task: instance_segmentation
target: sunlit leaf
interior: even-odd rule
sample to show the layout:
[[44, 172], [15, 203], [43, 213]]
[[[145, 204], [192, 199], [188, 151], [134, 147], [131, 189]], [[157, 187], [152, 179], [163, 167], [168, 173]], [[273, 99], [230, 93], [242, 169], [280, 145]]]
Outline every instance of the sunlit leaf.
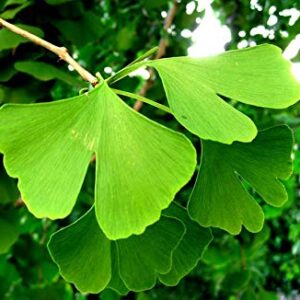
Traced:
[[292, 151], [293, 138], [291, 130], [286, 126], [279, 126], [263, 131], [261, 131], [252, 143], [242, 143], [236, 142], [231, 145], [226, 145], [208, 141], [202, 141], [202, 152], [201, 165], [198, 177], [190, 199], [188, 210], [193, 219], [197, 220], [202, 226], [210, 226], [219, 227], [227, 231], [232, 234], [238, 234], [243, 224], [250, 232], [257, 232], [262, 229], [264, 217], [262, 209], [252, 196], [248, 193], [242, 183], [242, 179], [248, 182], [263, 199], [269, 204], [275, 206], [282, 206], [287, 199], [287, 193], [280, 179], [287, 179], [290, 175], [292, 170], [291, 149]]
[[112, 278], [117, 277], [120, 282], [117, 284], [110, 283], [109, 287], [114, 287], [118, 291], [121, 283], [123, 286], [123, 292], [127, 287], [130, 290], [139, 291], [152, 288], [155, 284], [159, 273], [165, 273], [169, 271], [171, 266], [172, 253], [180, 241], [184, 231], [184, 227], [182, 223], [174, 218], [162, 217], [160, 221], [148, 227], [142, 235], [132, 236], [129, 238], [116, 241], [111, 241], [107, 239], [99, 227], [95, 217], [94, 210], [91, 210], [75, 223], [59, 231], [53, 235], [49, 243], [49, 250], [53, 259], [59, 266], [60, 272], [65, 279], [75, 284], [78, 289], [82, 292], [98, 293], [108, 285]]
[[217, 56], [205, 58], [192, 58], [186, 57], [170, 58], [146, 62], [147, 65], [155, 67], [162, 79], [170, 107], [178, 121], [190, 131], [202, 138], [229, 144], [234, 141], [249, 142], [256, 136], [257, 132], [255, 125], [251, 120], [222, 99], [219, 95], [225, 96], [241, 102], [261, 107], [278, 108], [285, 108], [295, 103], [300, 97], [300, 83], [292, 76], [291, 64], [282, 57], [280, 49], [272, 45], [263, 45], [241, 50], [230, 51]]
[[196, 153], [190, 141], [184, 136], [160, 125], [139, 114], [130, 108], [103, 83], [91, 92], [70, 99], [48, 103], [24, 105], [4, 105], [0, 111], [0, 152], [4, 153], [4, 163], [9, 175], [19, 179], [19, 188], [23, 199], [31, 212], [37, 217], [62, 218], [70, 213], [75, 203], [93, 152], [96, 156], [95, 208], [99, 224], [105, 235], [112, 239], [124, 238], [134, 234], [141, 234], [146, 227], [159, 219], [162, 209], [167, 208], [177, 192], [192, 176], [196, 162]]

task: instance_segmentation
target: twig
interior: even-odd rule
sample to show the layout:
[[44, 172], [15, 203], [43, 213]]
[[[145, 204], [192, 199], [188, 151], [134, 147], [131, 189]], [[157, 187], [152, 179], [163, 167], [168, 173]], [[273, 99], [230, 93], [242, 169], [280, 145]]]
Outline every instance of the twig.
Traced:
[[69, 55], [68, 50], [64, 47], [59, 47], [33, 34], [14, 25], [8, 22], [1, 18], [0, 19], [0, 27], [3, 27], [17, 34], [22, 36], [27, 39], [40, 46], [43, 47], [56, 54], [58, 57], [66, 62], [74, 68], [84, 80], [90, 82], [94, 87], [98, 83], [98, 79], [85, 69]]
[[[164, 26], [164, 30], [166, 33], [171, 26], [178, 8], [178, 5], [177, 0], [174, 0], [172, 6], [169, 11], [165, 20]], [[140, 96], [145, 96], [148, 90], [152, 87], [155, 74], [153, 69], [152, 67], [149, 71], [149, 78], [145, 83], [141, 89], [139, 93]], [[168, 44], [167, 40], [163, 37], [160, 40], [159, 47], [158, 45], [158, 50], [154, 58], [154, 59], [158, 59], [164, 56], [165, 55]], [[144, 102], [140, 101], [136, 101], [134, 108], [137, 112], [138, 111], [142, 108]]]

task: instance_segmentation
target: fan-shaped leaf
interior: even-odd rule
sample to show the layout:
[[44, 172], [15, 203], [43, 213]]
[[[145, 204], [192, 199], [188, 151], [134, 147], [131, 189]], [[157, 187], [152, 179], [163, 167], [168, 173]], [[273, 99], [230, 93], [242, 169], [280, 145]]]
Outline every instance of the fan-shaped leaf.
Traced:
[[287, 194], [283, 185], [278, 179], [287, 179], [291, 173], [292, 169], [291, 153], [293, 141], [292, 132], [287, 126], [279, 126], [263, 131], [261, 131], [253, 142], [247, 144], [236, 142], [231, 145], [226, 145], [208, 141], [202, 141], [202, 154], [201, 165], [198, 177], [190, 199], [188, 210], [191, 216], [203, 226], [210, 226], [219, 227], [227, 231], [232, 234], [238, 234], [243, 224], [250, 232], [257, 232], [261, 230], [264, 217], [262, 209], [242, 185], [241, 178], [249, 183], [264, 200], [269, 204], [275, 206], [281, 206], [287, 199]]
[[160, 281], [167, 285], [175, 285], [195, 267], [201, 258], [204, 252], [209, 244], [212, 240], [212, 235], [210, 230], [202, 227], [198, 224], [190, 219], [185, 209], [177, 204], [172, 204], [169, 208], [162, 213], [168, 216], [174, 217], [178, 219], [184, 223], [186, 228], [186, 232], [179, 245], [174, 252], [172, 262], [172, 269], [168, 273], [160, 275]]
[[218, 95], [225, 96], [249, 104], [263, 107], [276, 108], [285, 108], [295, 103], [300, 97], [300, 85], [292, 75], [290, 63], [282, 57], [280, 48], [270, 45], [263, 45], [241, 50], [230, 51], [214, 57], [202, 58], [176, 57], [146, 62], [147, 65], [155, 67], [158, 71], [162, 79], [170, 107], [178, 121], [189, 130], [202, 138], [229, 144], [234, 141], [249, 142], [255, 137], [257, 132], [254, 123], [247, 117], [222, 100]]
[[98, 225], [95, 217], [94, 210], [91, 210], [78, 221], [54, 234], [49, 243], [49, 250], [54, 261], [59, 265], [62, 276], [68, 281], [72, 281], [81, 292], [87, 292], [98, 293], [107, 286], [126, 294], [126, 289], [137, 291], [149, 289], [155, 285], [159, 272], [167, 273], [171, 267], [171, 256], [173, 251], [179, 243], [184, 232], [184, 227], [182, 223], [174, 218], [162, 217], [160, 221], [148, 227], [142, 235], [136, 236], [132, 236], [126, 239], [115, 241], [109, 241], [102, 232]]
[[106, 236], [112, 239], [124, 238], [134, 234], [141, 234], [146, 227], [159, 219], [161, 210], [168, 206], [179, 189], [190, 179], [196, 165], [196, 154], [191, 142], [182, 135], [153, 122], [131, 109], [103, 83], [89, 93], [65, 100], [49, 103], [25, 105], [4, 105], [0, 111], [0, 152], [4, 153], [4, 161], [8, 174], [19, 179], [19, 188], [25, 203], [37, 217], [62, 218], [69, 214], [74, 205], [83, 181], [92, 153], [96, 154], [96, 158], [95, 208], [99, 224]]

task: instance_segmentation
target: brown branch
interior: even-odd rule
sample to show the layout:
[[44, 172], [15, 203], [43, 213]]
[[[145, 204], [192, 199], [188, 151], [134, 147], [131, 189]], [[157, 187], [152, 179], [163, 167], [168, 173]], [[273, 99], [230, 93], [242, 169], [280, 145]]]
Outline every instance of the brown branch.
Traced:
[[[172, 24], [175, 17], [176, 11], [177, 13], [178, 5], [177, 0], [174, 0], [172, 6], [168, 12], [167, 16], [164, 23], [164, 27], [163, 28], [165, 33], [167, 33]], [[149, 89], [152, 87], [154, 79], [155, 74], [153, 68], [149, 68], [149, 78], [145, 83], [141, 89], [138, 95], [145, 96]], [[168, 43], [165, 37], [162, 37], [159, 43], [158, 50], [154, 58], [154, 59], [158, 59], [164, 56], [166, 52], [166, 48], [168, 47]], [[142, 108], [143, 104], [144, 103], [140, 101], [136, 101], [134, 105], [134, 110], [138, 111]]]
[[69, 55], [68, 50], [64, 47], [59, 47], [33, 34], [14, 25], [8, 22], [1, 18], [0, 19], [0, 27], [3, 27], [17, 34], [22, 36], [27, 39], [40, 46], [43, 47], [57, 55], [58, 57], [66, 62], [74, 68], [84, 80], [90, 82], [94, 87], [98, 83], [98, 79], [85, 69]]

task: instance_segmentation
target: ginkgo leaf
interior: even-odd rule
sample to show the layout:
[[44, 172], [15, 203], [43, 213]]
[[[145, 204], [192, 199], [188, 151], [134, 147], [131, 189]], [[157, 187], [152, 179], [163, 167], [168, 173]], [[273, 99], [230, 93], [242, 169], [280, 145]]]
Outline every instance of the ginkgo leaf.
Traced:
[[[23, 43], [27, 43], [30, 41], [29, 40], [8, 30], [8, 29], [3, 28], [5, 29], [1, 29], [0, 34], [0, 51], [9, 49], [14, 48], [18, 46]], [[17, 24], [15, 25], [40, 37], [43, 37], [44, 35], [43, 31], [39, 28], [28, 25], [21, 24]]]
[[295, 103], [300, 97], [300, 84], [292, 74], [290, 63], [282, 57], [280, 49], [272, 45], [263, 45], [241, 50], [230, 51], [217, 56], [205, 58], [193, 58], [185, 57], [169, 58], [146, 62], [147, 65], [156, 68], [162, 80], [170, 107], [177, 120], [190, 131], [202, 138], [229, 144], [234, 141], [249, 142], [255, 138], [257, 131], [253, 122], [247, 117], [224, 101], [219, 95], [225, 96], [241, 102], [261, 107], [276, 108], [285, 108]]
[[1, 18], [7, 20], [15, 18], [16, 15], [27, 7], [33, 4], [32, 3], [31, 1], [26, 1], [22, 3], [21, 4], [20, 2], [18, 6], [13, 6], [15, 7], [5, 9], [3, 13], [0, 14]]
[[104, 83], [90, 92], [70, 99], [48, 103], [24, 105], [4, 105], [0, 110], [0, 150], [4, 155], [4, 164], [9, 175], [19, 179], [19, 189], [28, 208], [36, 217], [63, 218], [70, 213], [75, 203], [93, 152], [96, 156], [95, 208], [99, 225], [109, 239], [118, 239], [142, 233], [146, 227], [159, 219], [162, 209], [168, 207], [177, 192], [192, 176], [196, 163], [196, 153], [191, 143], [186, 137], [150, 120], [131, 109]]
[[168, 273], [160, 275], [160, 281], [167, 285], [177, 285], [179, 281], [191, 271], [197, 264], [201, 258], [204, 252], [212, 240], [212, 235], [210, 229], [199, 226], [199, 224], [191, 220], [188, 215], [185, 209], [179, 205], [172, 203], [170, 207], [167, 210], [163, 211], [163, 214], [168, 216], [175, 217], [180, 220], [184, 223], [186, 228], [186, 232], [179, 245], [176, 249], [173, 254], [172, 263], [172, 268]]
[[238, 234], [241, 230], [243, 224], [248, 231], [255, 232], [260, 231], [263, 225], [264, 215], [260, 206], [244, 187], [241, 180], [248, 182], [263, 199], [269, 204], [275, 206], [282, 206], [287, 199], [287, 194], [285, 188], [279, 179], [287, 179], [290, 175], [292, 171], [292, 166], [291, 153], [293, 141], [293, 136], [291, 130], [286, 126], [278, 126], [260, 132], [252, 143], [247, 144], [236, 142], [231, 145], [226, 145], [209, 141], [202, 141], [202, 153], [201, 164], [199, 174], [190, 198], [188, 209], [190, 216], [204, 226], [212, 226], [221, 228], [232, 234]]
[[148, 227], [142, 235], [137, 236], [135, 235], [128, 238], [115, 241], [111, 241], [107, 239], [101, 230], [95, 218], [94, 210], [92, 209], [79, 220], [67, 227], [60, 230], [52, 236], [48, 246], [51, 256], [60, 268], [60, 272], [67, 281], [73, 282], [81, 292], [98, 293], [106, 287], [114, 288], [126, 294], [126, 289], [136, 291], [140, 291], [152, 288], [155, 284], [159, 273], [165, 273], [170, 270], [172, 261], [172, 253], [180, 241], [185, 231], [184, 226], [181, 222], [173, 218], [163, 216], [158, 222]]
[[14, 64], [15, 69], [19, 71], [30, 75], [38, 79], [43, 81], [47, 81], [55, 79], [59, 79], [63, 81], [68, 84], [77, 86], [82, 87], [85, 85], [84, 83], [68, 73], [50, 64], [44, 62], [36, 61], [21, 61]]

